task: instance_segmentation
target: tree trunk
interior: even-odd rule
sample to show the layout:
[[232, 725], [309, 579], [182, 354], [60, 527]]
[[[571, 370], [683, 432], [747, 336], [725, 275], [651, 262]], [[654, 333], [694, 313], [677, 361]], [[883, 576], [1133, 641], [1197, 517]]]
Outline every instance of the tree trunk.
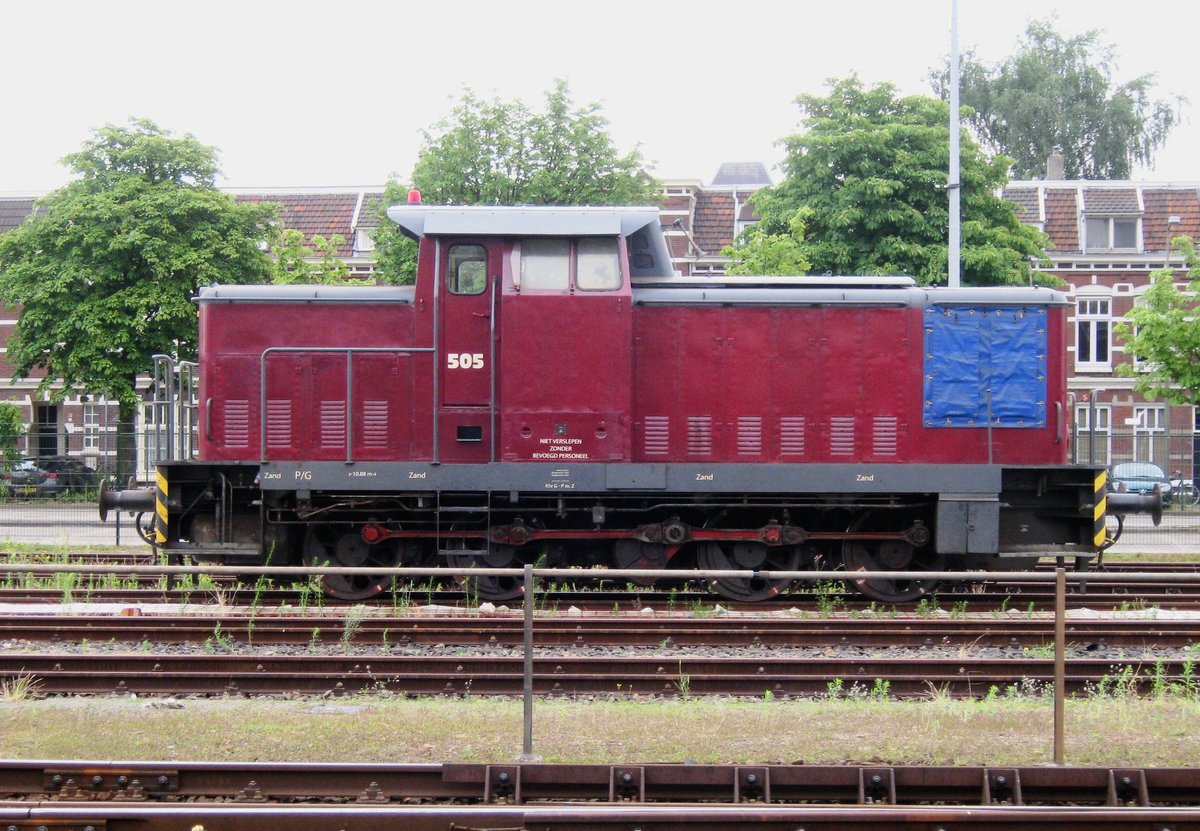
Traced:
[[117, 427], [116, 481], [121, 488], [137, 473], [137, 450], [138, 446], [137, 423], [138, 404], [122, 400], [119, 405]]

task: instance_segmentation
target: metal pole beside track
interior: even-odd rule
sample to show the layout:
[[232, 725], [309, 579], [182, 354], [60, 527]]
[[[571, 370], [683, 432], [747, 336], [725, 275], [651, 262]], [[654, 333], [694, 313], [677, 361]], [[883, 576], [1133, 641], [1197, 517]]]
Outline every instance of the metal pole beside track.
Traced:
[[1066, 684], [1065, 673], [1065, 637], [1066, 571], [1064, 567], [1055, 568], [1055, 625], [1054, 654], [1055, 669], [1054, 692], [1054, 764], [1064, 765], [1064, 744], [1065, 688]]
[[537, 762], [542, 761], [533, 754], [533, 629], [533, 616], [535, 600], [534, 591], [533, 566], [525, 563], [523, 571], [524, 585], [524, 640], [523, 719], [523, 750], [518, 762]]

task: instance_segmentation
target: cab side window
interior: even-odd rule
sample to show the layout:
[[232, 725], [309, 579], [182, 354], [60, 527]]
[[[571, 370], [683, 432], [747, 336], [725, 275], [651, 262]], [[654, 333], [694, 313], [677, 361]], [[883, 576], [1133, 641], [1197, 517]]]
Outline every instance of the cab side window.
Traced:
[[450, 293], [461, 295], [477, 295], [484, 292], [487, 284], [486, 265], [486, 251], [482, 245], [453, 245], [448, 252], [447, 282]]
[[553, 239], [524, 239], [521, 244], [521, 271], [520, 284], [523, 289], [546, 290], [567, 290], [569, 286], [570, 272], [570, 244], [567, 240]]
[[579, 289], [585, 291], [599, 291], [620, 289], [622, 283], [619, 268], [619, 260], [616, 240], [611, 238], [583, 238], [577, 242], [577, 267], [576, 284]]
[[527, 238], [520, 241], [519, 279], [515, 283], [523, 290], [561, 291], [613, 291], [621, 288], [623, 284], [617, 240], [611, 237], [588, 237], [577, 239], [547, 238]]

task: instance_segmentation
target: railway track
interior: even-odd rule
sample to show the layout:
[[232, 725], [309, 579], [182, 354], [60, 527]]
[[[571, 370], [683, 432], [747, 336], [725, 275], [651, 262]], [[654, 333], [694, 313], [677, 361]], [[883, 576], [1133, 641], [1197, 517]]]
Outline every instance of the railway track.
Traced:
[[57, 831], [176, 831], [180, 828], [220, 828], [229, 831], [284, 827], [300, 831], [334, 828], [367, 831], [396, 828], [423, 829], [730, 829], [751, 826], [766, 829], [995, 829], [1200, 829], [1200, 772], [1194, 769], [1035, 767], [1015, 768], [767, 765], [383, 765], [98, 763], [94, 762], [0, 762], [0, 791], [11, 797], [0, 803], [0, 825], [19, 831], [53, 828]]
[[[368, 601], [351, 602], [321, 597], [316, 590], [300, 588], [258, 587], [224, 579], [211, 586], [182, 588], [151, 576], [136, 587], [113, 587], [112, 581], [66, 581], [56, 587], [41, 582], [27, 586], [19, 578], [0, 583], [0, 604], [65, 602], [202, 604], [207, 603], [242, 606], [345, 607], [364, 603], [369, 606], [400, 608], [416, 604], [473, 607], [479, 603], [464, 589], [418, 587], [390, 592]], [[894, 607], [865, 599], [844, 586], [826, 585], [818, 588], [797, 590], [766, 602], [736, 603], [690, 587], [668, 592], [642, 589], [538, 589], [538, 602], [541, 606], [576, 607], [585, 609], [634, 611], [646, 607], [666, 610], [720, 608], [742, 611], [796, 609], [805, 610], [884, 611]], [[1045, 584], [1016, 582], [944, 587], [921, 603], [896, 606], [899, 611], [915, 608], [974, 611], [1047, 611], [1053, 608], [1054, 590]], [[1082, 590], [1071, 587], [1067, 595], [1067, 607], [1118, 610], [1154, 608], [1183, 611], [1200, 609], [1200, 580], [1194, 585], [1175, 583], [1152, 584], [1090, 583]]]
[[[540, 697], [678, 697], [716, 695], [780, 699], [800, 697], [835, 696], [916, 698], [938, 694], [977, 697], [1013, 689], [1040, 694], [1053, 682], [1053, 660], [1039, 657], [950, 657], [929, 655], [836, 657], [805, 656], [798, 658], [618, 653], [583, 656], [534, 654], [532, 674], [533, 694]], [[519, 696], [523, 688], [523, 658], [516, 655], [311, 655], [213, 654], [63, 653], [0, 655], [0, 677], [35, 678], [40, 693], [50, 695], [340, 695], [383, 694], [415, 696]], [[1092, 689], [1120, 684], [1131, 692], [1148, 692], [1156, 685], [1195, 685], [1192, 661], [1186, 657], [1129, 660], [1074, 658], [1067, 663], [1066, 694], [1082, 694]]]
[[[911, 617], [870, 620], [859, 618], [806, 619], [750, 616], [709, 617], [625, 615], [539, 616], [533, 625], [534, 641], [539, 647], [587, 647], [755, 649], [826, 647], [883, 648], [981, 647], [1018, 649], [1043, 647], [1053, 641], [1053, 622], [1044, 618], [990, 618], [926, 619]], [[199, 645], [213, 641], [215, 632], [225, 643], [259, 647], [282, 645], [354, 645], [358, 647], [416, 648], [436, 645], [520, 648], [523, 640], [523, 621], [515, 616], [444, 616], [350, 618], [345, 615], [274, 616], [269, 614], [139, 615], [134, 617], [54, 614], [0, 616], [0, 640], [36, 643], [124, 642], [132, 648], [142, 643]], [[1178, 649], [1200, 642], [1200, 619], [1097, 618], [1067, 621], [1067, 645], [1080, 648]]]

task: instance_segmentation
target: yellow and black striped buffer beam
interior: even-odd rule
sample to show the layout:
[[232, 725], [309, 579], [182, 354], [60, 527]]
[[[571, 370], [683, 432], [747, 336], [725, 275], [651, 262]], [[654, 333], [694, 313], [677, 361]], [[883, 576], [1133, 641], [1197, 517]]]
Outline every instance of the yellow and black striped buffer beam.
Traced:
[[168, 516], [167, 510], [168, 482], [161, 470], [156, 472], [155, 515], [154, 530], [156, 543], [165, 544], [167, 540]]
[[1107, 542], [1107, 527], [1106, 523], [1107, 503], [1107, 471], [1101, 470], [1095, 474], [1094, 485], [1094, 492], [1093, 540], [1096, 547], [1101, 547]]

